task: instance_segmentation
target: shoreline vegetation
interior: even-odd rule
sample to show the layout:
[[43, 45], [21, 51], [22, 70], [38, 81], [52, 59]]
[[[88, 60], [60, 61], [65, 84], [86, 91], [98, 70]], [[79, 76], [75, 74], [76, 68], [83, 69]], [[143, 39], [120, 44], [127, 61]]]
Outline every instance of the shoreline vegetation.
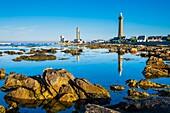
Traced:
[[[74, 113], [90, 112], [95, 111], [101, 111], [109, 113], [130, 112], [150, 112], [170, 111], [170, 86], [165, 84], [160, 84], [155, 82], [151, 82], [150, 79], [165, 78], [169, 79], [170, 75], [170, 66], [163, 61], [170, 61], [170, 45], [159, 45], [155, 46], [141, 45], [114, 44], [86, 44], [84, 45], [78, 45], [77, 49], [71, 49], [61, 50], [62, 52], [70, 54], [73, 56], [76, 55], [81, 55], [82, 52], [84, 52], [81, 46], [91, 49], [108, 49], [108, 53], [116, 52], [121, 55], [128, 53], [134, 54], [139, 56], [148, 58], [146, 66], [142, 72], [145, 78], [138, 81], [132, 78], [126, 81], [126, 86], [128, 87], [127, 96], [123, 97], [128, 101], [124, 102], [120, 102], [119, 104], [111, 105], [104, 105], [109, 103], [111, 98], [110, 97], [109, 91], [118, 91], [120, 92], [125, 89], [125, 86], [117, 85], [110, 85], [110, 89], [106, 89], [98, 84], [91, 84], [87, 79], [83, 78], [75, 78], [71, 73], [64, 69], [54, 69], [48, 68], [43, 71], [43, 75], [31, 76], [27, 76], [13, 72], [8, 75], [3, 67], [0, 71], [0, 77], [5, 79], [5, 83], [1, 89], [1, 91], [7, 92], [6, 96], [4, 97], [9, 106], [6, 108], [0, 105], [0, 112], [4, 113], [7, 112], [17, 112], [20, 106], [25, 107], [37, 107], [43, 104], [43, 108], [48, 112], [56, 112], [70, 108], [74, 104], [75, 109]], [[20, 49], [20, 52], [14, 52], [10, 51], [0, 52], [1, 55], [5, 54], [12, 55], [22, 55], [13, 60], [15, 61], [30, 60], [40, 61], [43, 60], [55, 60], [56, 56], [53, 55], [57, 52], [57, 48], [52, 48], [50, 49], [42, 49], [40, 50], [32, 49], [28, 52]], [[147, 93], [147, 89], [153, 89], [158, 93], [151, 94]], [[26, 54], [31, 56], [26, 56], [22, 54]], [[58, 60], [67, 60], [61, 58]], [[62, 46], [68, 46], [67, 44]], [[54, 107], [58, 106], [58, 108]]]

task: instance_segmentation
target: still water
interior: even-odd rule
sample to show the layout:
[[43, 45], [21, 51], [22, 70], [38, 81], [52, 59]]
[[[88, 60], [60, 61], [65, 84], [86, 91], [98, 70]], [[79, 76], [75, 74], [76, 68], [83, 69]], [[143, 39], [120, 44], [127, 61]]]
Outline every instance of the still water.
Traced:
[[[53, 67], [51, 68], [57, 69], [64, 68], [69, 71], [73, 74], [75, 78], [86, 78], [93, 84], [99, 84], [109, 90], [110, 85], [118, 85], [116, 84], [122, 85], [126, 87], [126, 90], [125, 90], [121, 92], [110, 92], [111, 98], [112, 99], [111, 104], [115, 104], [125, 100], [122, 98], [127, 95], [127, 92], [128, 88], [125, 84], [125, 81], [129, 79], [133, 79], [140, 80], [145, 78], [142, 74], [143, 69], [146, 65], [147, 58], [142, 58], [139, 56], [128, 54], [121, 56], [116, 53], [108, 53], [108, 49], [90, 49], [83, 47], [83, 52], [82, 54], [77, 56], [73, 56], [70, 54], [66, 54], [61, 51], [62, 50], [57, 50], [56, 57], [57, 55], [57, 59], [52, 61], [27, 61], [15, 62], [11, 60], [13, 59], [19, 56], [20, 55], [10, 55], [4, 54], [0, 58], [0, 68], [5, 68], [6, 72], [9, 73], [11, 72], [15, 72], [23, 74], [30, 76], [39, 75], [37, 74], [42, 75], [43, 70], [48, 67]], [[21, 107], [19, 110], [21, 112], [30, 113], [34, 112], [39, 113], [47, 112], [40, 106], [38, 107], [34, 108]], [[9, 46], [0, 46], [0, 51], [11, 50], [15, 51], [19, 51], [20, 49], [24, 49], [28, 52], [31, 48], [30, 47], [22, 46], [15, 47]], [[56, 48], [60, 49], [77, 48], [73, 46], [68, 47], [64, 47], [57, 45], [50, 45], [52, 46], [47, 46], [33, 47], [36, 48]], [[0, 105], [4, 105], [7, 109], [8, 105], [4, 99], [5, 93], [1, 91], [0, 92]], [[159, 79], [151, 80], [152, 81], [160, 83], [169, 84], [170, 86], [170, 80], [168, 79], [163, 78]], [[71, 112], [75, 109], [73, 105], [72, 107], [67, 109], [63, 111], [59, 111], [59, 113], [66, 113]], [[4, 80], [0, 80], [0, 87], [2, 87], [4, 83]], [[68, 58], [68, 60], [58, 60], [58, 58]], [[130, 60], [124, 60], [124, 58], [130, 58]], [[154, 91], [150, 90], [149, 91], [149, 92], [154, 93]]]

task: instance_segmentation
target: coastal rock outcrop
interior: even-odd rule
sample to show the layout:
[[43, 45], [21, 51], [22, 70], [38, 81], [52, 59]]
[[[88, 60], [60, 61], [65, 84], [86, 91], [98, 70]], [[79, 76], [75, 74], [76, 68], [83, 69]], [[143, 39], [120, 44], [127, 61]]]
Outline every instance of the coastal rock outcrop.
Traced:
[[138, 52], [137, 48], [131, 48], [130, 51], [132, 53], [137, 53]]
[[61, 51], [65, 53], [70, 53], [74, 56], [75, 55], [80, 55], [82, 51], [83, 53], [83, 50], [81, 49], [76, 49], [78, 50], [74, 49], [69, 49]]
[[135, 91], [137, 90], [128, 90], [128, 96], [131, 98], [145, 98], [149, 97], [149, 94], [145, 92]]
[[0, 106], [0, 113], [6, 113], [5, 107], [1, 105]]
[[110, 90], [117, 91], [121, 91], [125, 89], [125, 87], [120, 85], [111, 85], [110, 88]]
[[138, 80], [133, 80], [131, 79], [126, 81], [126, 85], [130, 87], [131, 88], [140, 88], [144, 90], [148, 90], [150, 88], [170, 88], [170, 86], [165, 84], [161, 84], [154, 82], [152, 82], [146, 79], [143, 79], [138, 82], [136, 81]]
[[77, 111], [80, 113], [120, 113], [120, 112], [107, 108], [99, 105], [93, 104], [88, 104], [84, 106], [82, 106], [80, 110]]
[[51, 60], [56, 60], [56, 56], [52, 55], [48, 55], [43, 53], [38, 53], [40, 54], [37, 54], [29, 56], [21, 56], [14, 59], [13, 60], [13, 61], [17, 61], [18, 62], [23, 60], [30, 61], [38, 61]]
[[136, 101], [132, 100], [125, 102], [120, 102], [120, 103], [115, 105], [107, 106], [109, 108], [114, 109], [121, 112], [126, 113], [126, 112], [130, 113], [128, 112], [138, 113], [136, 112], [143, 113], [166, 113], [170, 111], [170, 106], [169, 101], [170, 103], [170, 98], [162, 97], [150, 97], [150, 98], [135, 100]]
[[57, 53], [56, 49], [57, 50], [56, 48], [44, 49], [43, 48], [41, 49], [35, 50], [37, 49], [33, 48], [28, 52], [25, 54], [40, 54], [49, 53], [53, 54]]
[[67, 102], [75, 102], [76, 100], [83, 99], [87, 100], [92, 101], [96, 99], [110, 100], [110, 96], [108, 91], [101, 86], [96, 84], [94, 85], [90, 83], [87, 79], [81, 79], [77, 78], [75, 79], [73, 75], [69, 72], [64, 69], [54, 69], [49, 68], [45, 69], [42, 76], [26, 76], [21, 74], [9, 75], [9, 76], [6, 80], [3, 87], [1, 89], [2, 91], [6, 91], [10, 92], [5, 96], [7, 97], [19, 99], [32, 100], [43, 100], [56, 98], [58, 101]]
[[150, 79], [155, 78], [166, 77], [170, 77], [170, 66], [169, 66], [166, 64], [165, 64], [161, 58], [156, 58], [158, 57], [151, 56], [147, 61], [146, 65], [147, 64], [145, 68], [142, 73], [144, 74], [145, 78]]
[[4, 68], [1, 68], [0, 71], [0, 78], [3, 78], [1, 79], [5, 78], [6, 74], [6, 72]]
[[20, 51], [19, 52], [13, 51], [12, 51], [5, 51], [3, 52], [9, 55], [20, 55], [24, 53]]
[[137, 86], [137, 80], [133, 79], [130, 79], [126, 81], [126, 85], [130, 87], [131, 88], [136, 88]]

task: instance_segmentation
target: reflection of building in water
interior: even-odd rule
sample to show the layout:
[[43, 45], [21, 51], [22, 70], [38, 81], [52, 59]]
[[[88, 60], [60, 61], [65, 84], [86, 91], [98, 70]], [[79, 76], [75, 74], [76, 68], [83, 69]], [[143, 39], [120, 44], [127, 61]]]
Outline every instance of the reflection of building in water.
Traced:
[[79, 63], [80, 60], [80, 55], [76, 55], [76, 58]]
[[120, 77], [122, 73], [122, 56], [124, 55], [118, 54], [118, 69]]

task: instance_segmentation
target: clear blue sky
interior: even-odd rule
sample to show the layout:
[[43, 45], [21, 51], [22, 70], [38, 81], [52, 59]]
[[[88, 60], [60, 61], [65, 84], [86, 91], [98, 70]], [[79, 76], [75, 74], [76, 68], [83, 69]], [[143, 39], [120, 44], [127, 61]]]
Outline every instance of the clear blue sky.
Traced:
[[72, 40], [75, 38], [75, 31], [76, 27], [79, 27], [81, 31], [81, 38], [88, 41], [101, 38], [106, 40], [118, 35], [117, 34], [118, 18], [120, 12], [122, 12], [124, 17], [124, 34], [128, 37], [142, 35], [166, 35], [170, 33], [170, 0], [0, 0], [0, 41], [58, 41], [60, 35], [64, 35], [67, 39]]

